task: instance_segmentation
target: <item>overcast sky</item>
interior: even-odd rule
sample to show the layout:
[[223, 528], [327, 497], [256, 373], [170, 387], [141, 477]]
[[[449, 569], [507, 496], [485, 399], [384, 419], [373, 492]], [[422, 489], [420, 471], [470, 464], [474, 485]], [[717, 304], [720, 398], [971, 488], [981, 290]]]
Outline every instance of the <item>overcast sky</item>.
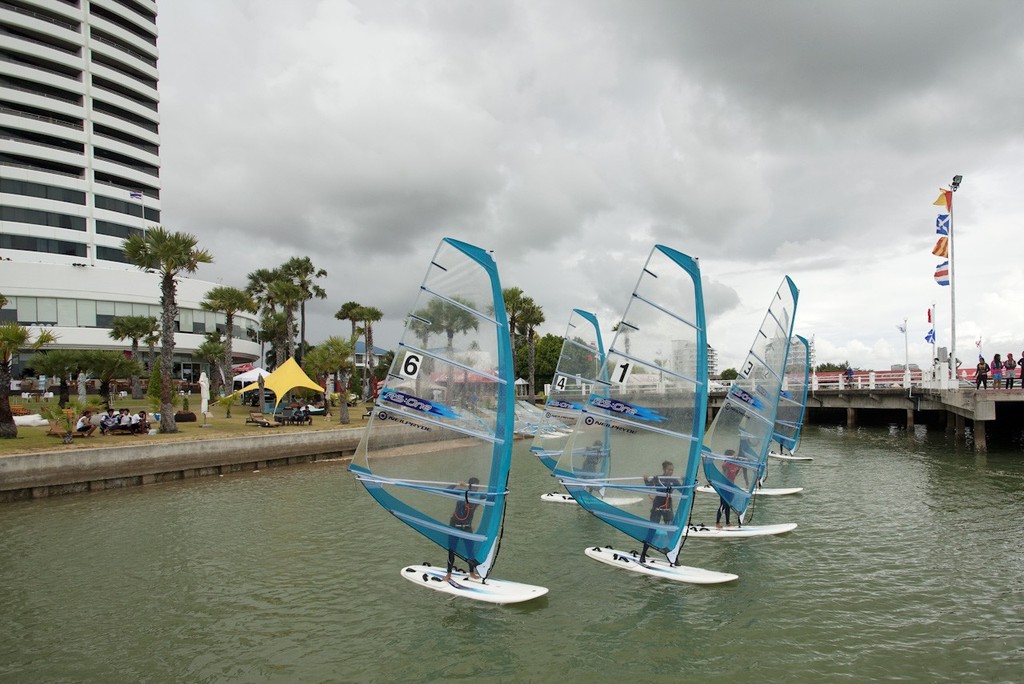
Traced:
[[711, 344], [720, 352], [720, 368], [739, 365], [784, 274], [801, 288], [795, 331], [815, 340], [818, 361], [849, 361], [859, 368], [886, 368], [904, 360], [904, 336], [896, 328], [906, 317], [911, 363], [929, 363], [927, 309], [937, 303], [939, 344], [950, 344], [950, 295], [934, 282], [935, 198], [956, 173], [965, 177], [954, 199], [958, 356], [972, 362], [980, 336], [986, 355], [1024, 350], [1024, 232], [1020, 231], [1024, 179], [1024, 12], [1016, 1], [682, 2], [559, 2], [266, 0], [165, 0], [159, 4], [163, 225], [196, 234], [215, 259], [198, 277], [242, 287], [249, 271], [306, 255], [326, 271], [327, 300], [309, 304], [309, 340], [314, 343], [350, 328], [332, 316], [349, 299], [383, 310], [374, 342], [392, 348], [438, 240], [451, 236], [494, 251], [504, 287], [519, 286], [542, 306], [547, 320], [541, 331], [563, 334], [571, 307], [591, 309], [610, 327], [622, 313], [643, 261], [656, 241], [701, 259]]

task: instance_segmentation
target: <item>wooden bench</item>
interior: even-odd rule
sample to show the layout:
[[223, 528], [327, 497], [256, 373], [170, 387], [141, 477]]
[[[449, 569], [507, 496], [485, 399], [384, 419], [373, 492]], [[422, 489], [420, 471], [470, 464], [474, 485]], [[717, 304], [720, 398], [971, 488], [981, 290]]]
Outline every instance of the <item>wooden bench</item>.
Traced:
[[[61, 427], [55, 420], [49, 420], [49, 429], [46, 435], [49, 436], [54, 436], [63, 437], [67, 434], [63, 427]], [[85, 437], [84, 433], [80, 433], [72, 429], [71, 433], [73, 437]]]
[[263, 427], [275, 427], [262, 413], [254, 412], [250, 412], [248, 417], [246, 420], [246, 424], [254, 424]]
[[11, 412], [13, 416], [21, 416], [28, 415], [29, 411], [22, 405], [18, 404], [11, 404], [10, 406]]

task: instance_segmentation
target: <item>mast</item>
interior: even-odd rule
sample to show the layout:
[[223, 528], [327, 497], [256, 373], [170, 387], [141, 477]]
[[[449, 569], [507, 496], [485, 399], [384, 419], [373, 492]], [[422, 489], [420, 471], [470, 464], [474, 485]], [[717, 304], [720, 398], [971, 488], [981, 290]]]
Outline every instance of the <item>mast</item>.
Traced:
[[958, 188], [962, 180], [962, 175], [955, 175], [950, 185], [949, 204], [950, 223], [949, 234], [949, 267], [951, 311], [951, 356], [949, 361], [953, 383], [952, 389], [959, 390], [959, 381], [957, 368], [956, 343], [955, 275], [954, 270], [954, 238], [955, 234], [952, 197]]

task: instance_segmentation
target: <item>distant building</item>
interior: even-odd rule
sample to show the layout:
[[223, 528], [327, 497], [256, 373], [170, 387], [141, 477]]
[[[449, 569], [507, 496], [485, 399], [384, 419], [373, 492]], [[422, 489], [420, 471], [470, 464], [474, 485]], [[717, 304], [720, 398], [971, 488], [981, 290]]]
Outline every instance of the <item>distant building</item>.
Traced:
[[[10, 301], [0, 312], [0, 320], [53, 329], [60, 337], [57, 348], [127, 349], [130, 345], [109, 339], [111, 320], [120, 315], [159, 315], [159, 284], [156, 276], [127, 265], [122, 249], [123, 240], [160, 223], [160, 136], [156, 2], [152, 0], [13, 0], [0, 4], [0, 291]], [[194, 361], [190, 355], [203, 340], [203, 333], [224, 328], [224, 316], [201, 311], [199, 303], [214, 283], [181, 278], [174, 376], [195, 379], [205, 364]], [[254, 337], [259, 322], [252, 316], [237, 315], [234, 329], [236, 362], [255, 360], [260, 352]], [[15, 359], [15, 378], [25, 360]]]

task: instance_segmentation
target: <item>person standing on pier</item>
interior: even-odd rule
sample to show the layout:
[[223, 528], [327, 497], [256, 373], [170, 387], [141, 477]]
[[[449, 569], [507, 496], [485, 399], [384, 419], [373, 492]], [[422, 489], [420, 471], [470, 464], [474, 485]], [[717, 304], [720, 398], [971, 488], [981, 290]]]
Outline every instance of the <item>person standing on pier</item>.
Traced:
[[1014, 381], [1016, 374], [1017, 363], [1013, 358], [1012, 353], [1008, 353], [1004, 362], [1004, 377], [1006, 389], [1013, 389]]
[[981, 385], [984, 384], [986, 391], [988, 388], [988, 383], [987, 385], [989, 366], [985, 361], [983, 356], [979, 355], [976, 374], [976, 390], [981, 388]]
[[998, 353], [994, 355], [992, 363], [990, 364], [994, 389], [1002, 389], [1003, 365], [1001, 359], [1001, 355]]

